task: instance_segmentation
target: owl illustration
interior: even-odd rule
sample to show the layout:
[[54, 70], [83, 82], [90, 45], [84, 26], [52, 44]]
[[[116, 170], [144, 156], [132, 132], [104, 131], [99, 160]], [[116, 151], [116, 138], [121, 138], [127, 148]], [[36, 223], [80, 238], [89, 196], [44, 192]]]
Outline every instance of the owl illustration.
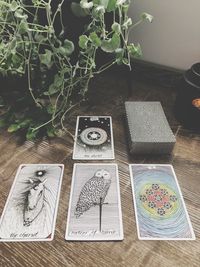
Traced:
[[101, 205], [103, 204], [108, 191], [111, 184], [111, 177], [109, 172], [104, 169], [100, 169], [95, 172], [94, 176], [87, 181], [82, 188], [81, 192], [80, 193], [79, 198], [77, 202], [74, 214], [75, 214], [76, 218], [80, 217], [81, 215], [92, 207], [97, 205]]

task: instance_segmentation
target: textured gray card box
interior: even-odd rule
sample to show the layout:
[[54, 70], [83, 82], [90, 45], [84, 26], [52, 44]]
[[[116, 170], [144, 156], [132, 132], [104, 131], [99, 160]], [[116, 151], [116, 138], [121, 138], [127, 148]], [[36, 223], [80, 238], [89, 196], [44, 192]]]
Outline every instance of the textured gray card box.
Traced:
[[129, 131], [129, 136], [130, 152], [134, 154], [169, 154], [172, 150], [176, 141], [175, 137], [169, 125], [160, 102], [125, 102], [125, 107], [128, 125]]

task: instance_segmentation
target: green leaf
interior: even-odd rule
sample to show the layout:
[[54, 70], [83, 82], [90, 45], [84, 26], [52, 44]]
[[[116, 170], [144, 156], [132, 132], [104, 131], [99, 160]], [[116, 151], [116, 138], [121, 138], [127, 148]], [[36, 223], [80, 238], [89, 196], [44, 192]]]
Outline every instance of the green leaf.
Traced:
[[62, 55], [65, 56], [70, 56], [74, 51], [74, 46], [73, 42], [67, 39], [64, 41], [64, 42], [63, 46], [58, 47], [60, 48], [54, 49]]
[[48, 114], [52, 114], [51, 115], [53, 114], [55, 110], [54, 106], [50, 104], [50, 105], [47, 106], [47, 110]]
[[105, 7], [102, 5], [97, 6], [94, 10], [94, 11], [98, 17], [99, 16], [100, 16], [104, 14], [105, 12]]
[[57, 129], [56, 131], [55, 129], [55, 135], [59, 137], [60, 137], [64, 136], [65, 132], [65, 131], [61, 129]]
[[83, 49], [86, 49], [87, 48], [88, 38], [86, 35], [81, 35], [79, 38], [79, 47]]
[[64, 41], [64, 45], [63, 46], [65, 50], [66, 54], [67, 55], [71, 55], [72, 54], [74, 50], [74, 46], [73, 42], [67, 39]]
[[116, 56], [116, 60], [118, 65], [119, 65], [123, 63], [124, 52], [125, 52], [123, 48], [119, 48], [115, 50]]
[[66, 51], [64, 47], [63, 46], [59, 46], [61, 47], [55, 49], [56, 52], [60, 53], [60, 54], [65, 56], [66, 55]]
[[142, 52], [140, 44], [134, 45], [132, 42], [129, 46], [128, 44], [128, 51], [132, 57], [137, 57], [135, 58], [140, 57], [142, 56]]
[[47, 132], [48, 137], [55, 137], [56, 136], [55, 129], [53, 128], [49, 128], [48, 127]]
[[11, 133], [15, 132], [20, 129], [20, 125], [18, 124], [11, 124], [7, 130], [10, 134]]
[[93, 7], [93, 2], [92, 1], [88, 2], [88, 0], [81, 0], [80, 2], [80, 6], [84, 9], [89, 9]]
[[29, 17], [25, 14], [24, 14], [22, 9], [17, 9], [14, 14], [15, 17], [19, 19], [26, 19]]
[[[10, 50], [15, 51], [17, 44], [16, 38], [14, 37], [10, 43]], [[2, 48], [4, 48], [3, 46]]]
[[25, 119], [24, 121], [20, 122], [19, 127], [20, 128], [26, 128], [30, 125], [31, 121], [31, 119]]
[[121, 27], [119, 23], [115, 22], [112, 24], [112, 30], [117, 33], [120, 33], [121, 31]]
[[44, 37], [44, 35], [40, 33], [36, 32], [35, 36], [34, 37], [37, 42], [46, 41], [47, 39], [48, 38]]
[[124, 4], [128, 1], [126, 0], [117, 0], [116, 5], [119, 6]]
[[125, 29], [128, 29], [132, 24], [132, 19], [131, 18], [127, 18], [125, 22], [124, 22], [122, 26], [124, 30]]
[[72, 1], [71, 8], [71, 9], [74, 15], [78, 17], [84, 17], [88, 15], [89, 14], [89, 10], [85, 9], [82, 8], [79, 3], [73, 2]]
[[120, 45], [120, 36], [118, 34], [114, 33], [111, 39], [111, 43], [115, 51]]
[[31, 141], [35, 140], [39, 131], [35, 131], [31, 128], [29, 128], [26, 134], [26, 139]]
[[127, 58], [123, 58], [122, 61], [122, 63], [129, 66], [129, 60]]
[[111, 12], [115, 10], [117, 7], [116, 2], [117, 4], [117, 0], [109, 0], [109, 2], [106, 10], [107, 12]]
[[93, 0], [93, 1], [94, 6], [98, 7], [96, 6], [102, 6], [106, 9], [108, 6], [110, 0]]
[[17, 67], [21, 65], [20, 64], [24, 61], [22, 61], [21, 56], [20, 58], [17, 54], [13, 54], [12, 56], [12, 60], [13, 64]]
[[141, 17], [143, 20], [148, 20], [146, 21], [152, 22], [153, 20], [153, 16], [147, 13], [143, 13], [142, 12]]
[[50, 85], [48, 91], [44, 92], [44, 95], [48, 95], [49, 96], [53, 95], [59, 91], [61, 89], [59, 87], [55, 86], [54, 82], [53, 84]]
[[122, 7], [122, 12], [126, 15], [127, 14], [129, 9], [130, 3], [126, 3], [128, 4], [124, 4]]
[[110, 0], [99, 0], [99, 4], [103, 6], [104, 6], [105, 9], [107, 9], [109, 1]]
[[19, 7], [17, 2], [16, 1], [12, 1], [10, 5], [11, 12], [12, 11], [14, 11]]
[[105, 52], [111, 53], [115, 51], [118, 47], [119, 48], [121, 42], [120, 37], [118, 34], [114, 33], [111, 39], [102, 41], [101, 49]]
[[15, 132], [20, 129], [28, 128], [30, 124], [32, 121], [31, 119], [24, 119], [26, 120], [16, 121], [16, 123], [10, 125], [8, 129], [8, 132], [13, 133], [11, 132]]
[[52, 57], [52, 52], [50, 50], [46, 49], [45, 48], [45, 52], [44, 54], [40, 54], [39, 56], [41, 64], [43, 64], [47, 66], [49, 68], [51, 68], [52, 64], [52, 59], [51, 61]]
[[93, 44], [97, 47], [101, 46], [101, 41], [97, 34], [95, 33], [97, 32], [94, 32], [90, 33], [89, 37]]
[[63, 84], [64, 78], [63, 74], [62, 76], [59, 76], [57, 73], [54, 78], [54, 85], [57, 87], [59, 87]]
[[24, 34], [24, 33], [28, 32], [29, 29], [28, 24], [25, 20], [22, 20], [19, 25], [19, 32], [20, 34]]

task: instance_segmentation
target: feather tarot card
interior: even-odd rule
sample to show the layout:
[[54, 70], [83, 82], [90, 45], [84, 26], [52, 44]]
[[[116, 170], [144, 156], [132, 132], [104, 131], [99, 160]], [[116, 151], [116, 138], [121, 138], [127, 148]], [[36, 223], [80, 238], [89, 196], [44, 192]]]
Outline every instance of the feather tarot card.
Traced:
[[114, 159], [114, 148], [113, 141], [112, 124], [112, 120], [110, 116], [79, 116], [77, 119], [74, 147], [73, 155], [73, 159], [98, 160], [110, 159]]
[[54, 234], [57, 209], [64, 166], [61, 164], [28, 164], [22, 165], [19, 168], [5, 206], [0, 222], [0, 241], [4, 242], [7, 241], [49, 241], [53, 239]]
[[170, 165], [134, 164], [130, 166], [130, 171], [136, 219], [138, 235], [138, 238], [144, 240], [194, 240], [195, 236], [192, 227], [181, 192], [177, 179], [172, 166]]
[[71, 190], [66, 233], [66, 240], [94, 241], [103, 240], [123, 240], [123, 235], [122, 218], [121, 209], [119, 185], [118, 172], [116, 164], [79, 164], [74, 165]]

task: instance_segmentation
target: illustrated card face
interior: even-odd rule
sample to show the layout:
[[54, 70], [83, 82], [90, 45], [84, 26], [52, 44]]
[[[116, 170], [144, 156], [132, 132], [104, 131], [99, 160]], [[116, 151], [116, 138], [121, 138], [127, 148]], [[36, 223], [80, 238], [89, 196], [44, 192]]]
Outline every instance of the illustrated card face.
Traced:
[[144, 240], [194, 240], [195, 236], [192, 227], [177, 179], [172, 166], [170, 165], [137, 164], [130, 165], [130, 170], [133, 196], [137, 226], [138, 238]]
[[65, 238], [66, 240], [87, 241], [114, 240], [123, 240], [123, 232], [121, 208], [118, 173], [117, 164], [75, 164], [74, 167], [72, 180], [70, 200], [68, 214], [66, 233]]
[[73, 159], [95, 160], [114, 159], [114, 148], [113, 141], [112, 124], [112, 120], [110, 116], [77, 116], [77, 121], [74, 146]]
[[27, 164], [23, 165], [20, 165], [8, 197], [0, 222], [0, 242], [11, 241], [49, 241], [53, 239], [54, 234], [56, 217], [62, 179], [64, 167], [62, 164]]

